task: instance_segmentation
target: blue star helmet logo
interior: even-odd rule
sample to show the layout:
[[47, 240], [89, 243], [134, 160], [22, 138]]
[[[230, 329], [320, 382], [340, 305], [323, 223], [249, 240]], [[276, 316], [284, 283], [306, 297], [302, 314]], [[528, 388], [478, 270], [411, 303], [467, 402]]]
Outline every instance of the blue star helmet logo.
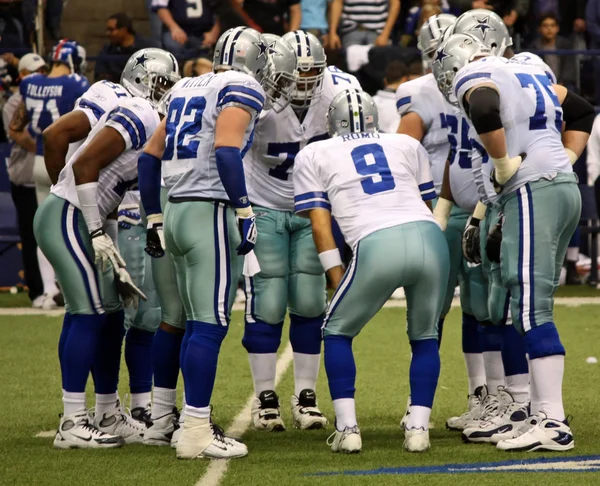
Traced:
[[472, 27], [469, 31], [474, 31], [479, 30], [483, 39], [485, 39], [488, 31], [496, 31], [496, 29], [492, 27], [489, 23], [490, 17], [486, 16], [482, 18], [474, 17], [477, 24]]
[[267, 46], [268, 52], [272, 55], [284, 56], [282, 54], [276, 50], [275, 46], [276, 42], [274, 41]]
[[145, 53], [142, 53], [141, 55], [135, 58], [135, 62], [134, 65], [132, 69], [134, 69], [139, 66], [142, 66], [142, 68], [146, 69], [146, 62], [155, 59], [150, 57]]
[[259, 59], [264, 56], [265, 57], [267, 57], [267, 51], [269, 50], [270, 46], [267, 45], [261, 41], [259, 42], [254, 42], [253, 44], [258, 47], [259, 51], [258, 56], [257, 54], [257, 59]]
[[450, 57], [450, 54], [446, 53], [443, 49], [441, 49], [437, 51], [436, 57], [434, 62], [436, 62], [442, 65], [445, 58]]

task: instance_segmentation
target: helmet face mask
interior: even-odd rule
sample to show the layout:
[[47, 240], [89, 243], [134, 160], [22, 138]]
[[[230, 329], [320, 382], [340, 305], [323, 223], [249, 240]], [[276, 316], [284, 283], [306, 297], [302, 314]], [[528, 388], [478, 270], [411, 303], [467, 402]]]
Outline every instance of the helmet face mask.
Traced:
[[339, 136], [348, 134], [369, 133], [374, 133], [378, 132], [378, 113], [377, 108], [370, 95], [365, 92], [352, 88], [339, 92], [332, 101], [328, 109], [327, 116], [327, 125], [329, 136]]
[[147, 48], [136, 52], [130, 57], [122, 74], [121, 79], [121, 83], [126, 90], [133, 96], [141, 97], [147, 100], [157, 109], [165, 95], [180, 78], [178, 72], [178, 64], [175, 58], [169, 52], [156, 48]]
[[264, 72], [262, 85], [264, 86], [267, 102], [264, 107], [278, 113], [282, 112], [289, 104], [296, 86], [296, 82], [298, 78], [298, 73], [296, 69], [297, 61], [297, 57], [295, 52], [288, 42], [278, 36], [271, 34], [263, 34], [262, 36], [268, 47], [269, 57], [268, 63]]
[[297, 55], [297, 67], [298, 75], [296, 84], [296, 88], [292, 96], [292, 105], [296, 108], [307, 108], [318, 101], [322, 93], [323, 87], [323, 82], [327, 65], [325, 52], [319, 40], [312, 34], [304, 31], [299, 30], [287, 33], [283, 36], [283, 40], [287, 40]]

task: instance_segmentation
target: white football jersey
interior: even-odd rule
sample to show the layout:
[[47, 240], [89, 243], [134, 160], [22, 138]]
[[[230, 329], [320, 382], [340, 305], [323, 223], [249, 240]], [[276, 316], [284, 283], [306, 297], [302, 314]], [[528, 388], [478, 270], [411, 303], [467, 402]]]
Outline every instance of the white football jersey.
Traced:
[[[494, 85], [500, 94], [500, 114], [505, 131], [509, 158], [525, 153], [526, 157], [515, 176], [506, 184], [503, 193], [509, 193], [530, 182], [545, 178], [551, 178], [560, 172], [572, 173], [572, 167], [564, 149], [561, 138], [563, 112], [558, 98], [546, 73], [536, 66], [512, 62], [504, 58], [490, 56], [473, 62], [458, 71], [453, 83], [453, 90], [458, 99], [462, 114], [468, 117], [463, 104], [465, 93], [483, 83]], [[489, 178], [493, 163], [482, 163], [483, 178]], [[479, 136], [473, 137], [482, 145]]]
[[396, 92], [396, 105], [400, 116], [413, 112], [419, 115], [425, 127], [425, 134], [421, 142], [427, 151], [429, 155], [436, 192], [439, 194], [442, 184], [445, 165], [450, 147], [447, 137], [447, 130], [443, 125], [445, 100], [438, 88], [434, 75], [430, 73], [419, 78], [401, 84]]
[[325, 71], [322, 95], [318, 102], [311, 104], [301, 122], [290, 104], [280, 114], [270, 110], [262, 113], [256, 126], [252, 146], [244, 158], [244, 164], [248, 193], [251, 202], [255, 205], [283, 211], [294, 211], [293, 167], [296, 154], [309, 143], [329, 138], [327, 130], [326, 117], [329, 106], [334, 97], [341, 91], [348, 88], [362, 89], [355, 77], [331, 65]]
[[386, 89], [384, 90], [380, 90], [372, 97], [377, 107], [379, 122], [379, 131], [386, 133], [396, 133], [400, 122], [400, 116], [396, 107], [396, 95], [393, 89]]
[[458, 108], [445, 101], [445, 114], [444, 127], [446, 125], [448, 141], [450, 145], [450, 156], [449, 154], [450, 168], [449, 172], [450, 178], [450, 185], [454, 202], [461, 208], [472, 212], [480, 198], [477, 185], [473, 173], [474, 169], [473, 160], [473, 146], [471, 141], [472, 135], [472, 129], [467, 120], [461, 113]]
[[122, 137], [125, 142], [125, 150], [111, 163], [100, 171], [98, 182], [98, 205], [103, 224], [107, 216], [118, 207], [126, 192], [137, 187], [137, 159], [152, 134], [156, 129], [160, 121], [158, 113], [147, 100], [137, 97], [122, 99], [116, 108], [102, 116], [83, 144], [71, 158], [61, 172], [57, 184], [51, 187], [51, 193], [68, 201], [75, 206], [80, 208], [73, 171], [73, 164], [97, 135], [105, 127], [110, 127], [116, 130]]
[[345, 135], [308, 145], [297, 156], [294, 178], [295, 212], [299, 213], [316, 208], [329, 209], [336, 220], [348, 245], [354, 247], [361, 239], [378, 230], [415, 221], [426, 221], [435, 222], [431, 211], [423, 201], [436, 198], [427, 152], [417, 140], [405, 135], [370, 133]]
[[550, 80], [553, 84], [557, 84], [557, 79], [554, 73], [550, 67], [544, 62], [542, 58], [535, 54], [528, 52], [522, 52], [513, 56], [509, 61], [518, 63], [523, 64], [536, 66], [544, 71]]
[[[104, 114], [109, 112], [116, 108], [120, 101], [131, 96], [122, 86], [106, 80], [102, 80], [93, 84], [76, 102], [73, 111], [82, 111], [87, 117], [89, 121], [92, 130]], [[65, 160], [68, 161], [86, 140], [70, 144]]]
[[218, 173], [214, 148], [214, 136], [216, 121], [222, 110], [228, 107], [238, 107], [250, 112], [252, 119], [246, 131], [242, 148], [242, 158], [252, 144], [255, 122], [263, 108], [265, 95], [262, 87], [255, 79], [244, 73], [233, 71], [227, 71], [219, 74], [209, 73], [199, 77], [182, 79], [173, 87], [168, 110], [166, 128], [166, 139], [162, 172], [166, 186], [169, 190], [169, 197], [229, 200]]

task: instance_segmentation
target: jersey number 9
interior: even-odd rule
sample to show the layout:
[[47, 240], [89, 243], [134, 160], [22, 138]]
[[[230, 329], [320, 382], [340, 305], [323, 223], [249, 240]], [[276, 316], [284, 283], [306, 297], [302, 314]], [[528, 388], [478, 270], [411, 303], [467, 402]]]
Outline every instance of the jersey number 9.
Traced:
[[373, 195], [382, 192], [393, 190], [396, 186], [386, 157], [382, 146], [378, 144], [369, 144], [355, 147], [351, 152], [351, 156], [358, 174], [371, 177], [362, 179], [361, 183], [363, 190], [366, 194]]

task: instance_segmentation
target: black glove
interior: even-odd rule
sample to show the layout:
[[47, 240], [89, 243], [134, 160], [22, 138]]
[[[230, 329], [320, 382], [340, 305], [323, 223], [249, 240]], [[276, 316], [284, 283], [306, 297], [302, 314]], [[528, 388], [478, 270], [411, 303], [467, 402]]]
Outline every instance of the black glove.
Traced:
[[145, 251], [153, 258], [159, 258], [163, 257], [165, 253], [164, 246], [163, 226], [162, 223], [156, 223], [151, 226], [149, 225], [147, 229]]
[[498, 223], [491, 228], [487, 237], [486, 244], [486, 253], [487, 257], [491, 262], [500, 263], [501, 246], [502, 238], [502, 226], [504, 221], [504, 217], [505, 216], [501, 215]]
[[480, 239], [480, 227], [479, 229], [480, 220], [472, 216], [468, 220], [462, 238], [462, 248], [465, 259], [470, 263], [475, 264], [481, 264]]

